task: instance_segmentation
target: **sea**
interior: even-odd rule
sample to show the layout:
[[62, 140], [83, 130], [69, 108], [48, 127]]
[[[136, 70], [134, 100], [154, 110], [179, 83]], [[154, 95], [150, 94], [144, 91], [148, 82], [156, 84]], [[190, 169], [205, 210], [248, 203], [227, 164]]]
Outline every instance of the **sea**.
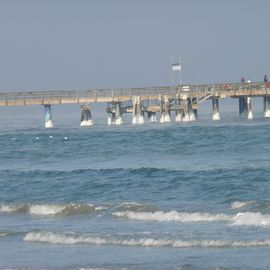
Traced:
[[130, 119], [125, 119], [123, 126], [107, 126], [105, 116], [93, 126], [84, 128], [79, 127], [79, 111], [71, 115], [67, 106], [64, 113], [58, 111], [59, 119], [55, 118], [55, 128], [45, 130], [43, 121], [44, 113], [42, 107], [35, 107], [32, 112], [26, 113], [26, 108], [1, 108], [0, 129], [0, 270], [143, 270], [147, 269], [164, 270], [237, 270], [270, 269], [270, 120], [263, 117], [262, 112], [251, 120], [240, 120], [236, 111], [221, 115], [222, 121], [210, 121], [210, 115], [204, 117], [199, 113], [199, 121], [180, 123], [132, 125]]

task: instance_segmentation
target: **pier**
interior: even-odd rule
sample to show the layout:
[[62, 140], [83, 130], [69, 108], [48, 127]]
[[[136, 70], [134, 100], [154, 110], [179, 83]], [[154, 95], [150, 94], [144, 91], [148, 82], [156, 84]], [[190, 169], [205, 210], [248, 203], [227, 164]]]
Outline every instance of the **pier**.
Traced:
[[173, 113], [176, 122], [181, 122], [196, 121], [198, 118], [198, 109], [200, 104], [207, 100], [212, 100], [212, 120], [217, 121], [222, 118], [219, 108], [219, 100], [226, 98], [237, 98], [239, 101], [239, 116], [242, 118], [253, 119], [252, 106], [252, 97], [262, 97], [262, 103], [265, 117], [270, 117], [270, 83], [257, 82], [244, 83], [226, 83], [214, 84], [192, 85], [187, 84], [183, 85], [159, 87], [132, 88], [110, 89], [98, 89], [63, 91], [43, 91], [21, 92], [0, 92], [0, 106], [18, 106], [43, 105], [45, 110], [45, 128], [53, 128], [52, 106], [63, 104], [80, 104], [81, 108], [81, 126], [91, 126], [95, 123], [92, 118], [91, 104], [96, 103], [107, 103], [108, 125], [119, 125], [123, 124], [122, 114], [128, 113], [132, 113], [132, 124], [142, 124], [146, 121], [153, 123], [157, 122], [164, 123], [171, 122]]

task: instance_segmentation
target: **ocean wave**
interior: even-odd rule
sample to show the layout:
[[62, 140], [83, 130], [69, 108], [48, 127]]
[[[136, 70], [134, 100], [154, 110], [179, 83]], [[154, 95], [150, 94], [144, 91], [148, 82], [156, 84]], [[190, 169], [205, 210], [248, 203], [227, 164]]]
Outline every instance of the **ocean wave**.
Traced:
[[243, 240], [239, 241], [231, 240], [184, 240], [178, 239], [174, 240], [170, 239], [155, 239], [151, 238], [127, 239], [122, 239], [111, 237], [102, 237], [93, 235], [83, 234], [77, 234], [71, 233], [67, 234], [63, 233], [58, 233], [42, 231], [43, 232], [30, 232], [25, 235], [24, 241], [31, 242], [38, 242], [54, 244], [63, 244], [67, 245], [80, 244], [105, 245], [118, 245], [129, 246], [152, 247], [162, 247], [181, 248], [198, 247], [205, 248], [212, 247], [216, 248], [235, 247], [257, 247], [270, 246], [270, 240]]
[[157, 209], [156, 207], [148, 205], [135, 202], [124, 202], [117, 205], [112, 209], [117, 210], [117, 212], [128, 211], [136, 212], [141, 211], [149, 211]]
[[42, 216], [55, 215], [66, 215], [81, 214], [90, 213], [95, 211], [95, 207], [91, 204], [76, 204], [70, 203], [72, 204], [62, 205], [45, 205], [47, 204], [39, 205], [33, 205], [29, 207], [29, 214], [34, 215]]
[[231, 217], [229, 215], [221, 214], [217, 214], [215, 215], [207, 213], [202, 212], [200, 213], [197, 212], [193, 213], [183, 212], [173, 211], [165, 212], [161, 211], [151, 212], [143, 212], [125, 211], [121, 211], [123, 212], [117, 211], [119, 212], [114, 212], [113, 215], [117, 217], [122, 217], [130, 219], [148, 221], [176, 221], [188, 223], [189, 222], [208, 222], [231, 221]]
[[232, 225], [243, 226], [253, 226], [270, 227], [270, 215], [264, 214], [260, 212], [240, 212], [233, 215], [225, 214], [223, 213], [213, 214], [205, 212], [182, 212], [174, 210], [168, 211], [160, 211], [162, 210], [155, 211], [156, 207], [138, 203], [136, 202], [125, 202], [118, 204], [107, 204], [96, 206], [92, 204], [75, 203], [59, 204], [0, 204], [0, 213], [23, 213], [38, 217], [50, 217], [57, 216], [61, 217], [82, 214], [99, 213], [103, 212], [107, 215], [111, 215], [117, 218], [123, 218], [141, 221], [163, 222], [172, 221], [186, 223], [201, 223], [222, 222], [226, 222]]
[[19, 205], [13, 204], [4, 204], [0, 205], [0, 212], [5, 213], [11, 213], [16, 212], [14, 213], [22, 212], [27, 213], [31, 215], [38, 216], [44, 216], [65, 215], [70, 215], [81, 214], [90, 213], [96, 211], [96, 210], [95, 206], [91, 204], [86, 204], [70, 203], [68, 204], [23, 204]]
[[155, 209], [154, 207], [139, 203], [135, 202], [125, 202], [121, 203], [115, 204], [109, 203], [101, 205], [95, 205], [88, 203], [78, 203], [56, 204], [51, 204], [47, 203], [43, 204], [33, 204], [29, 203], [21, 204], [0, 204], [0, 213], [24, 213], [29, 214], [35, 216], [57, 216], [57, 215], [61, 216], [81, 214], [86, 214], [94, 212], [98, 212], [110, 210], [115, 211], [134, 211], [151, 210]]
[[236, 202], [232, 202], [230, 205], [231, 209], [237, 209], [241, 208], [246, 207], [246, 206], [254, 203], [254, 201], [245, 201], [247, 202], [241, 201], [234, 201]]
[[116, 217], [136, 220], [143, 221], [155, 221], [160, 222], [173, 221], [187, 223], [193, 223], [222, 222], [226, 222], [232, 225], [243, 226], [270, 227], [270, 215], [265, 215], [259, 212], [240, 212], [234, 215], [218, 214], [213, 214], [202, 212], [197, 212], [191, 213], [185, 212], [171, 211], [165, 212], [161, 211], [151, 212], [146, 212], [124, 211], [119, 211], [111, 214]]
[[27, 204], [18, 205], [10, 204], [1, 204], [0, 207], [0, 212], [4, 213], [19, 212], [26, 212], [28, 208]]
[[270, 225], [270, 215], [264, 215], [258, 212], [257, 213], [253, 212], [242, 212], [236, 214], [236, 215], [232, 217], [232, 223], [233, 225], [244, 226], [254, 226], [269, 227]]

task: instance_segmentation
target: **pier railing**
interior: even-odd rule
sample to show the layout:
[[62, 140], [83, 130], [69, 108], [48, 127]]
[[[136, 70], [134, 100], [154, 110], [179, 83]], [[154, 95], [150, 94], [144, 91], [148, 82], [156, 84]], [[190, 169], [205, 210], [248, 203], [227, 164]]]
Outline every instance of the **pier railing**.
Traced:
[[43, 104], [49, 101], [55, 101], [55, 103], [78, 103], [84, 100], [92, 100], [95, 102], [104, 102], [116, 99], [128, 100], [132, 98], [132, 96], [139, 96], [152, 98], [157, 98], [161, 95], [167, 95], [171, 98], [180, 94], [186, 94], [192, 96], [199, 96], [203, 98], [209, 96], [228, 96], [232, 97], [240, 95], [260, 96], [261, 95], [270, 95], [270, 85], [267, 83], [260, 82], [250, 83], [229, 83], [213, 84], [191, 85], [182, 85], [174, 86], [156, 87], [134, 88], [104, 89], [75, 90], [67, 91], [39, 91], [17, 92], [12, 92], [0, 93], [0, 106], [17, 105]]

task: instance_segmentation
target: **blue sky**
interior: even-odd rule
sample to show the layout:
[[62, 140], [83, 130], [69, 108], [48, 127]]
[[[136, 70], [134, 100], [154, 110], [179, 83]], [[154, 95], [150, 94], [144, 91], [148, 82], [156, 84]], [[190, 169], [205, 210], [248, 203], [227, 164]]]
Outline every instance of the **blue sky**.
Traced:
[[261, 81], [265, 73], [270, 75], [269, 48], [270, 40], [268, 19], [270, 7], [270, 1], [264, 0], [203, 0], [172, 0], [168, 1], [152, 0], [107, 0], [81, 0], [77, 1], [61, 0], [49, 0], [45, 1], [33, 0], [0, 0], [0, 91], [12, 91], [103, 88], [114, 87], [126, 87], [170, 85], [171, 81], [170, 65], [172, 56], [182, 58], [184, 83], [209, 83], [233, 81], [237, 82], [243, 76], [254, 81]]

